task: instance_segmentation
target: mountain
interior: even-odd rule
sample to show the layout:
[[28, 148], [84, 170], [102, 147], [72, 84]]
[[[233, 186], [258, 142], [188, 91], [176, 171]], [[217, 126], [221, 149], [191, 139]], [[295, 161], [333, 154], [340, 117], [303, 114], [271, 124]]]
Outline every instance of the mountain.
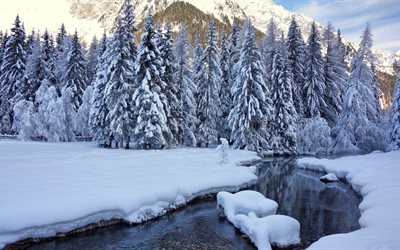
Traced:
[[[259, 38], [263, 35], [270, 20], [274, 19], [281, 30], [286, 34], [292, 17], [295, 16], [304, 37], [307, 38], [313, 19], [301, 14], [291, 12], [271, 0], [142, 0], [133, 0], [135, 7], [135, 14], [139, 29], [142, 27], [142, 23], [149, 9], [153, 12], [156, 22], [161, 23], [169, 19], [176, 28], [181, 21], [187, 25], [192, 42], [195, 36], [199, 35], [201, 40], [204, 41], [209, 20], [214, 16], [217, 20], [217, 26], [219, 30], [223, 29], [230, 30], [231, 24], [235, 21], [240, 24], [247, 18], [250, 18], [257, 29]], [[0, 1], [0, 9], [4, 10], [0, 22], [0, 29], [9, 28], [14, 18], [3, 21], [15, 12], [10, 14], [16, 6], [25, 6], [17, 9], [26, 23], [27, 29], [34, 27], [41, 29], [48, 27], [51, 32], [55, 32], [63, 21], [71, 31], [74, 27], [88, 43], [93, 35], [100, 36], [103, 30], [111, 31], [114, 25], [115, 18], [120, 10], [124, 0], [15, 0], [13, 1]], [[396, 71], [399, 67], [392, 67], [393, 63], [400, 62], [400, 53], [390, 53], [376, 49], [377, 68], [384, 95], [384, 101], [386, 108], [391, 100], [392, 91], [394, 87]], [[357, 49], [357, 45], [349, 41], [345, 41], [348, 47], [348, 63], [351, 59]], [[40, 10], [48, 10], [51, 9], [55, 20], [49, 23]], [[324, 25], [318, 24], [319, 30], [323, 29]]]

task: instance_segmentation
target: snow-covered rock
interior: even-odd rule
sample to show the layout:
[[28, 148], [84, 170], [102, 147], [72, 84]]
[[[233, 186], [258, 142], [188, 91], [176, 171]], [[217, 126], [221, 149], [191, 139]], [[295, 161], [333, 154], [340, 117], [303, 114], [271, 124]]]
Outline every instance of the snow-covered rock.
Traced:
[[247, 235], [259, 250], [267, 250], [271, 249], [271, 245], [283, 248], [299, 244], [300, 242], [300, 223], [295, 219], [288, 216], [280, 215], [272, 215], [262, 218], [258, 218], [254, 213], [250, 213], [247, 215], [240, 214], [235, 216], [233, 222], [234, 226]]
[[222, 210], [227, 218], [232, 222], [235, 215], [242, 214], [246, 215], [252, 211], [256, 216], [261, 217], [276, 214], [277, 209], [279, 205], [274, 201], [266, 198], [260, 193], [255, 191], [247, 190], [233, 194], [228, 192], [219, 192], [217, 195], [217, 207]]
[[241, 167], [234, 165], [238, 162], [257, 159], [256, 153], [244, 151], [233, 151], [229, 163], [222, 167], [218, 164], [219, 158], [214, 149], [182, 148], [183, 149], [146, 151], [142, 150], [109, 150], [96, 147], [94, 143], [57, 143], [23, 142], [7, 140], [0, 140], [0, 249], [7, 244], [28, 238], [49, 237], [105, 220], [121, 219], [134, 223], [139, 223], [162, 215], [169, 211], [181, 206], [195, 198], [224, 190], [233, 192], [253, 184], [257, 179], [254, 168]]
[[320, 178], [321, 181], [326, 182], [337, 182], [338, 180], [337, 176], [335, 174], [331, 173], [328, 174], [321, 177]]
[[367, 155], [351, 156], [332, 160], [328, 159], [304, 158], [298, 160], [298, 165], [305, 168], [316, 169], [336, 174], [339, 178], [346, 178], [352, 185], [364, 197], [359, 207], [361, 211], [361, 216], [360, 221], [361, 229], [356, 231], [343, 234], [336, 234], [327, 236], [320, 239], [311, 245], [309, 249], [400, 249], [400, 198], [399, 194], [400, 186], [400, 173], [399, 169], [400, 163], [400, 151], [394, 151], [389, 153], [375, 152]]

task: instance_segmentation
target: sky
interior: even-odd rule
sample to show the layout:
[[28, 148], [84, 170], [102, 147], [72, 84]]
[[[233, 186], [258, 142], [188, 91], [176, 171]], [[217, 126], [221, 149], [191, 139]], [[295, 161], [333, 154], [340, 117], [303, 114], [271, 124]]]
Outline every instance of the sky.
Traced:
[[327, 24], [330, 20], [334, 26], [341, 29], [342, 33], [346, 39], [356, 42], [360, 42], [360, 36], [367, 22], [370, 23], [374, 37], [374, 47], [388, 51], [396, 52], [400, 50], [400, 0], [275, 0], [276, 3], [281, 5], [289, 10], [303, 14], [312, 18], [322, 24]]

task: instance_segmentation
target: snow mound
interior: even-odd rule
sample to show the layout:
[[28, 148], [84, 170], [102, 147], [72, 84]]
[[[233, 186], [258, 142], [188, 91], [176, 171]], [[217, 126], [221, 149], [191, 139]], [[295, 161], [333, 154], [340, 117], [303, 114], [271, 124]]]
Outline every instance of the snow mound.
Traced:
[[288, 216], [280, 215], [271, 215], [263, 218], [259, 218], [252, 212], [247, 215], [240, 214], [235, 216], [233, 223], [235, 227], [239, 229], [242, 232], [249, 236], [250, 239], [259, 250], [267, 250], [271, 249], [271, 245], [278, 247], [283, 248], [299, 244], [300, 242], [300, 223], [295, 219]]
[[274, 201], [266, 198], [260, 193], [255, 191], [247, 190], [233, 194], [228, 192], [219, 192], [217, 195], [217, 207], [222, 210], [228, 219], [232, 222], [235, 215], [242, 214], [246, 215], [251, 212], [260, 217], [276, 214], [277, 209], [279, 205]]
[[330, 173], [326, 175], [321, 177], [320, 180], [324, 182], [337, 182], [338, 180], [337, 176], [335, 175], [336, 174]]

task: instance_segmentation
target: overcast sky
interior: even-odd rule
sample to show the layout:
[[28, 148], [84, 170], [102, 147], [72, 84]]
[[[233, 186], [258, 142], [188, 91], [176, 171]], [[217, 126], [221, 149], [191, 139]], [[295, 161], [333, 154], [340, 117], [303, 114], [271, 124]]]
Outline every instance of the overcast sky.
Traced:
[[341, 29], [345, 37], [350, 40], [356, 42], [360, 41], [360, 35], [368, 21], [371, 25], [374, 37], [374, 47], [389, 51], [396, 51], [400, 50], [400, 0], [275, 0], [275, 2], [285, 7], [291, 11], [301, 13], [314, 19], [322, 24], [326, 24], [329, 20], [337, 27]]

